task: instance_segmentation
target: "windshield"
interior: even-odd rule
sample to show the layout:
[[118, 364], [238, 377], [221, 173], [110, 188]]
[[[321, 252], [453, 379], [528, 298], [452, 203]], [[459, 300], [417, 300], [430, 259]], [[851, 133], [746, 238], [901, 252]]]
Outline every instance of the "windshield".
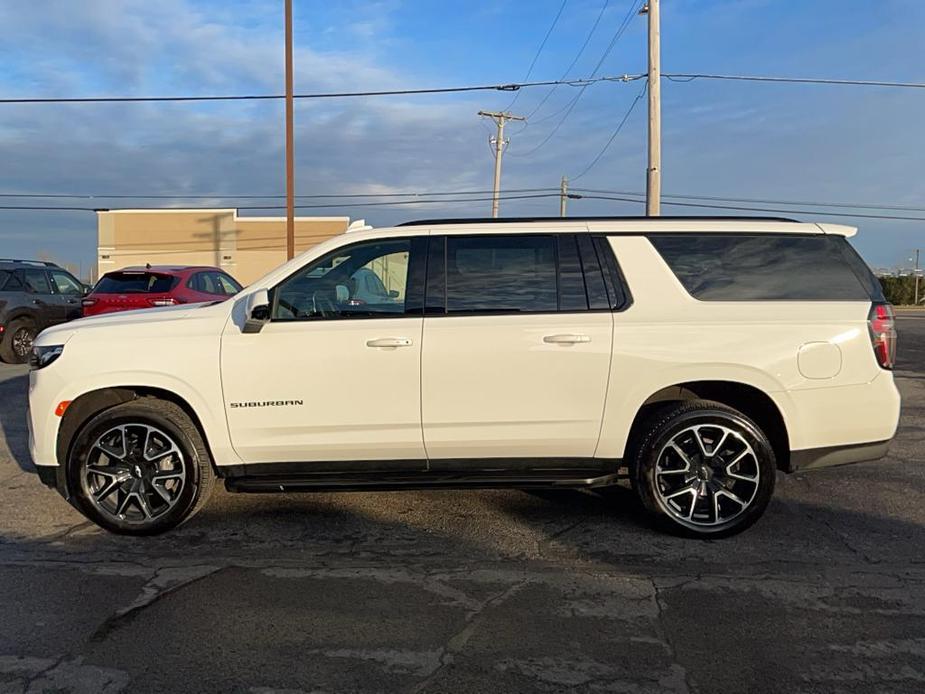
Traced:
[[167, 275], [150, 272], [114, 272], [103, 276], [99, 281], [94, 289], [95, 293], [165, 293], [170, 291], [178, 284], [179, 278]]

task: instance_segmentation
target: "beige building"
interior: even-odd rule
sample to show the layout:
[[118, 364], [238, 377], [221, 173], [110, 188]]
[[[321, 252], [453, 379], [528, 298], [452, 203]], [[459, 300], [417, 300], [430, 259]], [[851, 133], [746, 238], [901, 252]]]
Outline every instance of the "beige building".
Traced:
[[[98, 275], [128, 266], [159, 265], [209, 265], [222, 268], [245, 286], [286, 260], [286, 225], [284, 217], [240, 217], [235, 208], [223, 209], [149, 209], [98, 211]], [[297, 254], [335, 235], [343, 233], [350, 223], [349, 217], [295, 217], [295, 246]]]

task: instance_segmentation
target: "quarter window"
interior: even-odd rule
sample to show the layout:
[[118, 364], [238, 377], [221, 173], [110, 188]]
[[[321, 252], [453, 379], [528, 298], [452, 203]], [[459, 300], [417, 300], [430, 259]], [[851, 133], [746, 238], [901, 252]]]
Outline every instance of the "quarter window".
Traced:
[[[779, 300], [786, 301], [870, 301], [869, 278], [862, 279], [849, 260], [852, 250], [843, 237], [816, 235], [721, 234], [701, 235], [687, 233], [674, 235], [653, 235], [648, 238], [689, 293], [700, 300], [729, 301]], [[860, 272], [869, 275], [870, 271], [860, 261]]]
[[449, 314], [475, 312], [553, 312], [558, 311], [558, 300], [556, 254], [556, 238], [551, 236], [515, 235], [481, 235], [469, 237], [449, 235], [446, 240], [446, 309]]
[[353, 245], [334, 251], [311, 263], [278, 286], [274, 292], [273, 318], [278, 320], [334, 319], [356, 317], [398, 316], [406, 313], [411, 243], [409, 239], [388, 239]]

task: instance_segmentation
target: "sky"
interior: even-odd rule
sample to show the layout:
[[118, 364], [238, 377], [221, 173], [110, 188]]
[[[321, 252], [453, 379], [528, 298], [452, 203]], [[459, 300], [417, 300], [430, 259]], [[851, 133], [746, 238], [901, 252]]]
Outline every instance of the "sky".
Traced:
[[[530, 115], [526, 126], [511, 123], [503, 173], [503, 189], [554, 188], [567, 175], [573, 188], [641, 193], [646, 187], [646, 99], [641, 99], [605, 152], [589, 170], [645, 83], [603, 82], [586, 88], [563, 119], [579, 89], [569, 86], [501, 92], [300, 101], [296, 102], [296, 192], [303, 195], [487, 190], [492, 186], [491, 124], [477, 116], [478, 110], [503, 110]], [[667, 194], [925, 207], [925, 90], [695, 80], [687, 83], [662, 81], [663, 191]], [[616, 76], [646, 71], [646, 19], [635, 15], [636, 0], [539, 0], [440, 2], [434, 0], [294, 0], [295, 86], [297, 92], [373, 90], [490, 84], [591, 76], [625, 17], [630, 20], [596, 74]], [[52, 205], [107, 208], [157, 206], [243, 207], [282, 202], [245, 200], [234, 196], [285, 193], [282, 102], [205, 103], [0, 105], [0, 194], [88, 194], [93, 200], [2, 198], [0, 205]], [[282, 0], [0, 0], [0, 97], [15, 97], [281, 93], [284, 85]], [[920, 0], [662, 0], [662, 63], [664, 72], [775, 75], [925, 82], [925, 3]], [[49, 258], [87, 268], [96, 258], [96, 216], [92, 212], [0, 210], [0, 256]], [[925, 247], [925, 222], [827, 217], [821, 211], [848, 213], [859, 211], [823, 207], [816, 213], [795, 217], [860, 226], [854, 245], [873, 266], [907, 265], [915, 247]], [[412, 218], [488, 215], [490, 202], [354, 207], [344, 204], [297, 210], [300, 215], [348, 215], [382, 227]], [[643, 214], [640, 203], [585, 199], [569, 201], [570, 215]], [[502, 215], [557, 215], [558, 197], [502, 200]], [[705, 214], [726, 212], [664, 205], [664, 214]], [[163, 199], [106, 198], [113, 195], [164, 195]], [[561, 7], [562, 12], [541, 52], [536, 53]], [[241, 210], [241, 214], [282, 214], [281, 210]], [[190, 202], [174, 195], [216, 196]], [[925, 212], [892, 212], [886, 214], [925, 217]]]

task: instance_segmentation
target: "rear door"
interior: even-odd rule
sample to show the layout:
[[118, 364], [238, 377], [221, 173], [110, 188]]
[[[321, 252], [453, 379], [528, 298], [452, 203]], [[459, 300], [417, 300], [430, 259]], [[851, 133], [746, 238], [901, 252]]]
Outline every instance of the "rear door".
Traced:
[[23, 283], [29, 298], [30, 304], [36, 315], [39, 329], [64, 321], [66, 313], [64, 306], [53, 293], [51, 282], [45, 269], [33, 268], [22, 269]]
[[484, 458], [587, 459], [594, 455], [599, 436], [611, 361], [614, 299], [608, 297], [600, 262], [590, 236], [566, 234], [484, 235], [433, 237], [429, 257], [422, 360], [422, 412], [425, 446], [433, 468], [448, 460]]

